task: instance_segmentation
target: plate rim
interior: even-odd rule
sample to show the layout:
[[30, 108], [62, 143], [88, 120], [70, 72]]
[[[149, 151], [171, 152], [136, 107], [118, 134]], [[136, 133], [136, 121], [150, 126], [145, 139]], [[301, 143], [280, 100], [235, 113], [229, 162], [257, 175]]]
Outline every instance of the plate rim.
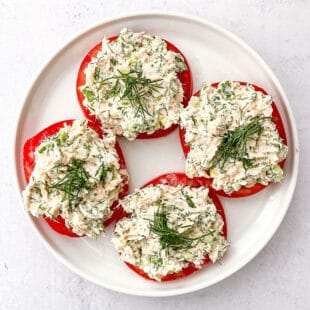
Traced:
[[283, 105], [286, 109], [291, 124], [290, 128], [292, 135], [292, 141], [295, 146], [292, 164], [291, 186], [289, 188], [288, 199], [286, 203], [286, 207], [282, 209], [282, 213], [277, 223], [275, 223], [270, 231], [270, 235], [259, 245], [257, 249], [240, 261], [227, 273], [206, 285], [202, 284], [183, 288], [170, 289], [166, 291], [157, 291], [147, 292], [121, 288], [101, 282], [80, 270], [58, 252], [43, 236], [33, 223], [32, 216], [23, 209], [23, 212], [39, 239], [53, 256], [65, 266], [79, 276], [97, 285], [114, 291], [137, 296], [158, 297], [175, 296], [189, 293], [209, 287], [231, 276], [245, 266], [257, 256], [270, 241], [279, 227], [288, 211], [296, 186], [299, 167], [299, 141], [295, 119], [287, 96], [283, 88], [278, 79], [260, 55], [247, 43], [232, 32], [217, 24], [196, 16], [172, 11], [161, 12], [158, 10], [143, 10], [132, 13], [116, 15], [93, 24], [85, 28], [74, 35], [53, 53], [47, 57], [48, 60], [44, 62], [35, 73], [18, 107], [18, 112], [13, 132], [14, 133], [13, 144], [11, 148], [13, 152], [13, 179], [19, 202], [23, 207], [23, 202], [19, 184], [18, 175], [19, 173], [17, 168], [19, 163], [17, 151], [17, 139], [20, 129], [20, 124], [25, 111], [25, 103], [31, 95], [35, 88], [41, 76], [47, 67], [72, 44], [83, 36], [92, 31], [109, 23], [125, 19], [145, 16], [154, 17], [166, 17], [183, 19], [203, 25], [220, 33], [240, 46], [255, 59], [255, 61], [268, 73], [283, 99]]

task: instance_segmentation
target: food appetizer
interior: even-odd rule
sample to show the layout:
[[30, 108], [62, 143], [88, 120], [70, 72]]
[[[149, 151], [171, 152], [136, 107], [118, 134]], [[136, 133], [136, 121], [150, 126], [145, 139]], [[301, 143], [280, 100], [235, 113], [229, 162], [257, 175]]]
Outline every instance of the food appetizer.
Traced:
[[25, 142], [24, 149], [24, 155], [23, 159], [25, 176], [28, 184], [23, 192], [23, 197], [26, 210], [36, 217], [42, 216], [55, 231], [72, 237], [83, 236], [96, 237], [103, 234], [106, 226], [119, 216], [121, 211], [116, 207], [118, 199], [124, 197], [128, 191], [128, 177], [122, 152], [115, 140], [115, 136], [111, 134], [103, 135], [101, 129], [94, 123], [84, 120], [69, 120], [59, 122], [48, 127]]
[[189, 66], [183, 54], [172, 44], [157, 36], [150, 36], [144, 32], [136, 33], [123, 28], [118, 36], [103, 40], [88, 53], [82, 62], [79, 71], [76, 86], [77, 94], [80, 105], [86, 117], [92, 121], [99, 122], [104, 130], [111, 130], [114, 134], [126, 137], [129, 141], [138, 138], [153, 138], [162, 136], [167, 134], [176, 128], [183, 105], [186, 105], [192, 93], [192, 80]]
[[227, 80], [220, 83], [202, 86], [201, 90], [192, 97], [188, 106], [181, 112], [181, 125], [180, 136], [186, 160], [186, 174], [190, 177], [203, 177], [212, 179], [212, 187], [221, 195], [231, 197], [243, 197], [257, 193], [272, 182], [280, 182], [283, 177], [283, 166], [288, 150], [286, 144], [286, 137], [283, 124], [278, 110], [271, 96], [257, 86], [242, 82], [235, 82]]
[[222, 258], [228, 247], [226, 222], [224, 211], [217, 197], [206, 187], [201, 186], [200, 182], [188, 178], [182, 173], [162, 175], [148, 183], [142, 188], [124, 198], [120, 202], [124, 210], [129, 214], [117, 222], [112, 241], [122, 260], [134, 271], [145, 278], [160, 281], [166, 281], [175, 280], [193, 273], [211, 261], [214, 263]]

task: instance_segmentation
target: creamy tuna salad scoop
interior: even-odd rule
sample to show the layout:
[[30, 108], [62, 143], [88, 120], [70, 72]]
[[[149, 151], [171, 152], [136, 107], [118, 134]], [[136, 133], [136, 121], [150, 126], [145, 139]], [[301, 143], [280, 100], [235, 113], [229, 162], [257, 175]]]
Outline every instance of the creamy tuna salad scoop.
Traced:
[[[95, 125], [85, 120], [76, 120], [57, 123], [45, 129], [27, 141], [24, 147], [24, 165], [26, 178], [29, 182], [23, 193], [23, 197], [26, 210], [35, 216], [42, 216], [49, 220], [48, 223], [59, 232], [71, 236], [85, 236], [96, 237], [104, 233], [104, 223], [112, 217], [112, 210], [121, 193], [126, 194], [127, 182], [127, 173], [120, 149], [116, 149], [115, 135], [108, 134], [101, 138]], [[64, 222], [65, 227], [60, 228], [60, 221]], [[67, 233], [70, 228], [71, 234]]]
[[125, 211], [131, 215], [120, 220], [116, 225], [112, 240], [116, 249], [120, 254], [122, 260], [126, 262], [129, 267], [146, 278], [161, 281], [174, 280], [189, 274], [197, 270], [210, 261], [215, 262], [221, 259], [226, 251], [229, 244], [226, 238], [226, 229], [224, 220], [210, 197], [208, 188], [202, 187], [197, 188], [181, 185], [177, 186], [158, 184], [148, 186], [137, 191], [122, 200], [121, 204]]
[[191, 98], [188, 106], [181, 112], [181, 139], [183, 139], [183, 146], [186, 156], [186, 174], [190, 177], [200, 177], [213, 178], [212, 187], [229, 195], [246, 196], [255, 193], [271, 182], [280, 182], [283, 177], [283, 162], [287, 155], [288, 150], [285, 144], [285, 131], [278, 111], [271, 96], [267, 95], [264, 90], [254, 85], [239, 82], [223, 81], [223, 82], [210, 85], [203, 85], [198, 95]]
[[184, 58], [173, 45], [158, 37], [149, 35], [144, 32], [136, 33], [124, 28], [117, 37], [105, 39], [88, 54], [81, 65], [77, 82], [77, 92], [79, 100], [85, 115], [91, 119], [96, 119], [100, 122], [104, 130], [111, 130], [114, 134], [123, 136], [132, 141], [138, 137], [145, 138], [150, 137], [159, 130], [165, 131], [178, 123], [183, 101], [191, 96], [191, 74]]

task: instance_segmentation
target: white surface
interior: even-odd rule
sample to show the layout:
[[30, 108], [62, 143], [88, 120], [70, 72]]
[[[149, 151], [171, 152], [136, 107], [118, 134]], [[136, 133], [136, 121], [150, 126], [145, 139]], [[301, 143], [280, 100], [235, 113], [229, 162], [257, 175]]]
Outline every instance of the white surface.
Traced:
[[[276, 79], [255, 53], [237, 39], [225, 31], [203, 21], [181, 16], [153, 14], [127, 16], [109, 21], [93, 28], [79, 36], [67, 45], [50, 61], [37, 78], [26, 99], [17, 132], [16, 154], [17, 177], [20, 191], [25, 187], [22, 162], [22, 147], [26, 139], [50, 124], [62, 119], [78, 118], [82, 117], [74, 89], [79, 64], [89, 49], [100, 41], [103, 35], [110, 38], [126, 25], [134, 31], [144, 30], [160, 35], [172, 42], [182, 50], [191, 65], [194, 82], [194, 89], [198, 89], [202, 82], [209, 76], [209, 82], [217, 81], [227, 78], [248, 81], [263, 87], [272, 95], [282, 113], [290, 152], [285, 165], [285, 178], [281, 184], [271, 186], [254, 197], [236, 200], [222, 199], [226, 213], [228, 225], [228, 237], [232, 244], [228, 253], [220, 264], [211, 265], [192, 276], [182, 280], [160, 284], [146, 281], [132, 272], [121, 262], [110, 241], [112, 231], [104, 238], [93, 240], [89, 238], [69, 239], [54, 233], [44, 221], [35, 219], [27, 214], [31, 222], [43, 241], [61, 262], [85, 278], [105, 287], [130, 294], [152, 296], [166, 296], [190, 292], [214, 284], [232, 274], [255, 256], [270, 239], [286, 213], [295, 185], [298, 166], [298, 150], [295, 123], [290, 114], [290, 108], [283, 92]], [[177, 131], [168, 136], [157, 140], [128, 142], [124, 139], [121, 140], [130, 175], [130, 192], [141, 186], [147, 181], [165, 172], [183, 171], [185, 166]], [[158, 156], [157, 148], [166, 156]], [[159, 158], [163, 158], [165, 163], [159, 163]], [[201, 43], [208, 37], [208, 43]], [[37, 116], [33, 117], [34, 110]]]
[[[200, 1], [187, 2], [183, 1], [158, 2], [132, 1], [125, 8], [122, 1], [116, 1], [85, 5], [83, 1], [56, 2], [48, 8], [44, 1], [38, 6], [35, 1], [15, 3], [11, 1], [1, 2], [0, 13], [2, 86], [0, 99], [2, 110], [6, 109], [6, 115], [1, 116], [1, 181], [0, 196], [3, 215], [0, 220], [0, 306], [5, 309], [82, 309], [89, 308], [138, 309], [143, 307], [168, 309], [174, 307], [186, 309], [190, 306], [197, 309], [211, 308], [216, 309], [256, 309], [264, 308], [283, 309], [308, 309], [310, 305], [308, 289], [310, 283], [309, 258], [309, 219], [310, 213], [307, 204], [309, 197], [309, 162], [305, 161], [310, 156], [309, 142], [309, 105], [307, 101], [309, 81], [307, 74], [310, 70], [309, 61], [309, 26], [308, 14], [310, 7], [309, 2], [285, 1], [261, 1], [260, 4], [243, 6], [244, 1], [234, 1], [234, 6], [228, 6], [227, 1]], [[43, 63], [61, 45], [76, 32], [110, 15], [151, 8], [158, 9], [172, 9], [205, 17], [224, 26], [242, 37], [259, 52], [279, 77], [291, 101], [299, 129], [301, 148], [301, 168], [297, 190], [291, 207], [286, 218], [274, 238], [256, 259], [236, 274], [223, 282], [208, 289], [188, 295], [158, 300], [126, 296], [103, 289], [77, 277], [60, 264], [42, 247], [25, 219], [12, 186], [11, 168], [8, 164], [13, 156], [9, 152], [12, 137], [11, 124], [16, 120], [17, 103], [25, 93], [32, 77]]]

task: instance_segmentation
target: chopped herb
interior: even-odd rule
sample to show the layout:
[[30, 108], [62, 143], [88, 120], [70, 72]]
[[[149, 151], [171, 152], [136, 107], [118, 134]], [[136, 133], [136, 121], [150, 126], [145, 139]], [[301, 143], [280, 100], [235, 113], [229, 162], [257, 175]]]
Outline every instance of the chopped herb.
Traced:
[[89, 102], [93, 102], [95, 99], [96, 98], [94, 92], [87, 86], [83, 88], [82, 92], [86, 97]]
[[150, 256], [150, 263], [156, 267], [162, 265], [163, 261], [163, 259], [158, 255], [153, 255], [155, 256]]
[[245, 170], [253, 166], [252, 160], [247, 157], [247, 150], [246, 146], [248, 141], [256, 137], [256, 140], [258, 140], [263, 131], [262, 122], [267, 119], [271, 119], [268, 117], [256, 117], [251, 119], [250, 123], [244, 126], [239, 127], [234, 130], [229, 130], [224, 136], [221, 143], [218, 148], [211, 162], [211, 169], [218, 165], [219, 165], [222, 170], [224, 166], [229, 159], [233, 159], [235, 161], [241, 161]]
[[226, 81], [226, 82], [220, 84], [221, 90], [223, 95], [225, 99], [230, 99], [234, 94], [233, 89], [232, 91], [232, 86], [230, 81]]
[[92, 185], [89, 181], [90, 176], [83, 166], [85, 163], [85, 161], [78, 159], [74, 158], [71, 164], [66, 165], [62, 164], [53, 167], [58, 170], [64, 170], [66, 174], [59, 182], [50, 185], [46, 185], [48, 192], [55, 191], [59, 191], [64, 192], [63, 201], [68, 200], [69, 209], [72, 210], [82, 201], [81, 193], [83, 189], [87, 190], [91, 189]]
[[59, 146], [63, 144], [63, 142], [65, 142], [66, 141], [68, 137], [68, 133], [65, 131], [60, 131], [59, 133], [54, 136], [54, 140], [55, 140], [57, 145]]
[[110, 64], [113, 66], [115, 66], [117, 64], [117, 60], [115, 58], [111, 58], [110, 60]]
[[100, 182], [104, 182], [107, 178], [108, 171], [109, 172], [114, 173], [114, 168], [113, 166], [109, 167], [106, 167], [104, 163], [102, 163], [97, 170], [95, 175], [97, 178], [97, 175]]
[[176, 65], [179, 72], [185, 71], [187, 68], [181, 55], [179, 54], [175, 54]]
[[176, 62], [179, 62], [184, 63], [183, 59], [180, 54], [175, 54], [175, 58]]
[[47, 148], [46, 145], [44, 146], [39, 149], [38, 150], [38, 151], [40, 154], [44, 152]]
[[43, 212], [47, 211], [48, 208], [41, 205], [40, 204], [39, 209]]
[[42, 196], [42, 194], [41, 189], [38, 183], [34, 183], [33, 186], [34, 191], [35, 189], [36, 194], [38, 194], [41, 198]]
[[194, 241], [202, 239], [205, 235], [200, 236], [195, 238], [191, 238], [183, 234], [182, 234], [175, 230], [168, 227], [168, 222], [166, 214], [158, 210], [154, 216], [154, 220], [150, 228], [151, 232], [152, 232], [160, 236], [160, 244], [163, 249], [170, 248], [175, 250], [184, 249], [189, 249], [195, 247]]
[[113, 98], [118, 97], [122, 100], [127, 100], [136, 110], [136, 115], [141, 114], [144, 118], [146, 113], [151, 116], [151, 114], [145, 106], [145, 102], [146, 98], [150, 96], [153, 97], [156, 92], [161, 88], [160, 83], [162, 79], [152, 80], [144, 77], [141, 71], [132, 70], [127, 73], [124, 73], [118, 70], [118, 74], [111, 77], [105, 79], [101, 81], [101, 85], [106, 85], [110, 86], [106, 93], [106, 98]]
[[158, 206], [163, 206], [164, 205], [161, 199], [160, 199], [156, 201], [155, 202], [154, 204]]
[[194, 125], [196, 126], [196, 120], [194, 116], [191, 116], [191, 119]]
[[97, 81], [100, 77], [100, 68], [98, 67], [95, 68], [95, 72], [94, 79]]
[[90, 151], [92, 147], [92, 144], [88, 142], [85, 142], [87, 143], [83, 143], [85, 144], [83, 145], [86, 150]]
[[187, 203], [189, 207], [194, 208], [196, 207], [192, 199], [189, 195], [185, 194], [186, 195], [183, 194], [185, 197]]
[[251, 95], [251, 98], [254, 102], [257, 98], [257, 93], [255, 92]]

